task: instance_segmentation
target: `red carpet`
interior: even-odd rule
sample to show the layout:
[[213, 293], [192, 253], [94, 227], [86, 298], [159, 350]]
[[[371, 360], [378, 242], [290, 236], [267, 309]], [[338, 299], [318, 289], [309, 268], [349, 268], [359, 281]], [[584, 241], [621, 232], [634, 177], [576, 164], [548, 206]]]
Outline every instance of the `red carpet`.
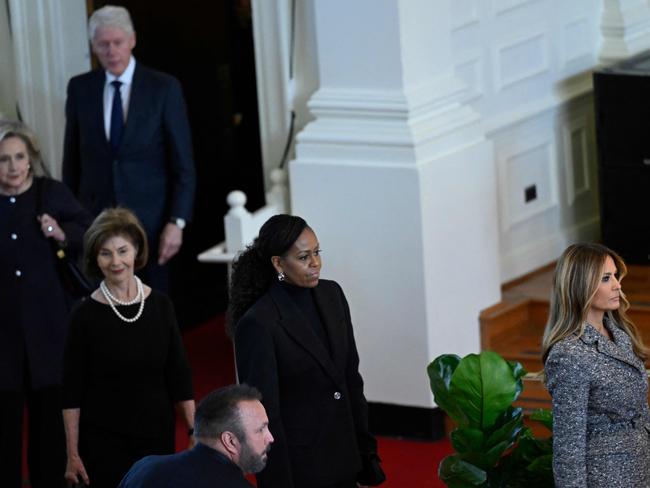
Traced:
[[[446, 440], [435, 442], [424, 442], [385, 438], [379, 438], [379, 454], [382, 460], [382, 465], [387, 475], [387, 481], [381, 487], [386, 488], [434, 488], [446, 486], [437, 479], [437, 468], [441, 459], [451, 453], [451, 444]], [[224, 331], [223, 317], [219, 317], [184, 333], [184, 339], [187, 351], [192, 367], [195, 392], [197, 401], [214, 389], [234, 382], [235, 378], [232, 345]], [[177, 450], [187, 447], [187, 436], [185, 428], [181, 425], [177, 425]]]
[[[434, 488], [446, 486], [437, 479], [437, 467], [441, 459], [452, 451], [449, 441], [428, 442], [412, 441], [379, 437], [379, 454], [382, 460], [382, 465], [388, 477], [382, 488]], [[223, 318], [219, 317], [200, 326], [187, 331], [183, 335], [186, 348], [192, 367], [195, 393], [198, 401], [215, 388], [235, 382], [233, 349], [231, 342], [225, 335]], [[176, 431], [176, 450], [186, 449], [188, 441], [186, 429], [179, 421]], [[27, 479], [26, 454], [24, 451], [23, 462], [23, 476]]]

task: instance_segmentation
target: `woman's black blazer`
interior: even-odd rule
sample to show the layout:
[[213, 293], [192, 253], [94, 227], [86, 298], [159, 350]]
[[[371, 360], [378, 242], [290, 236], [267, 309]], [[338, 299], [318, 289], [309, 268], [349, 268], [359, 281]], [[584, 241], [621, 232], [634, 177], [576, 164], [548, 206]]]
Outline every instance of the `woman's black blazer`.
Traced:
[[275, 441], [270, 452], [267, 466], [258, 476], [259, 488], [301, 488], [305, 486], [324, 486], [356, 479], [362, 468], [363, 461], [376, 452], [376, 440], [368, 433], [367, 406], [363, 391], [363, 381], [358, 370], [359, 362], [348, 305], [342, 290], [335, 281], [321, 280], [313, 290], [314, 299], [330, 342], [331, 354], [318, 337], [303, 314], [280, 284], [276, 283], [257, 301], [237, 323], [235, 334], [235, 347], [239, 381], [256, 387], [261, 391]]

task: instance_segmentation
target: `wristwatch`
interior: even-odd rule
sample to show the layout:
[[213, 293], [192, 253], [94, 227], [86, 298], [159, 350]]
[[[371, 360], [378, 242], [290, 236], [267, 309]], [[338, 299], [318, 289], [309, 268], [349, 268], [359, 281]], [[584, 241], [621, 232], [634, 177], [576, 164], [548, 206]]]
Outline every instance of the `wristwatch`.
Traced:
[[183, 230], [186, 227], [186, 223], [185, 219], [172, 217], [169, 221], [179, 227], [179, 229]]

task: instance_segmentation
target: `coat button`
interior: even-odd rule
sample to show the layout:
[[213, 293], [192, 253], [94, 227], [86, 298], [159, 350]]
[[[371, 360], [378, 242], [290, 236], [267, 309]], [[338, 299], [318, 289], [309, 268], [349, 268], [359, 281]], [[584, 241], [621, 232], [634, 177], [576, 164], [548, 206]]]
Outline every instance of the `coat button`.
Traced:
[[9, 198], [10, 203], [14, 203], [16, 202], [16, 198], [14, 197], [10, 197], [10, 200]]
[[335, 392], [333, 396], [335, 400], [339, 400], [341, 397], [342, 396], [340, 392], [336, 391], [338, 392]]
[[22, 273], [20, 270], [16, 270], [15, 273], [16, 276], [19, 277], [23, 274]]
[[12, 233], [11, 235], [11, 239], [14, 240], [16, 240], [18, 236], [16, 235], [18, 234]]

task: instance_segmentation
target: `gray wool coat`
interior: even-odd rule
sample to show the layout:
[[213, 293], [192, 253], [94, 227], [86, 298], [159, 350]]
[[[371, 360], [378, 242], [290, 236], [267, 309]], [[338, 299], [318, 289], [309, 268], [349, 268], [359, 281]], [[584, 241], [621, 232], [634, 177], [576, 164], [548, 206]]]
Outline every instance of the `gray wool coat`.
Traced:
[[613, 342], [601, 335], [595, 328], [587, 324], [583, 335], [562, 340], [553, 346], [545, 363], [546, 385], [552, 397], [553, 411], [553, 468], [556, 487], [607, 488], [650, 487], [650, 413], [648, 407], [648, 382], [644, 364], [633, 352], [629, 336], [614, 323], [606, 320], [605, 325], [612, 334]]

